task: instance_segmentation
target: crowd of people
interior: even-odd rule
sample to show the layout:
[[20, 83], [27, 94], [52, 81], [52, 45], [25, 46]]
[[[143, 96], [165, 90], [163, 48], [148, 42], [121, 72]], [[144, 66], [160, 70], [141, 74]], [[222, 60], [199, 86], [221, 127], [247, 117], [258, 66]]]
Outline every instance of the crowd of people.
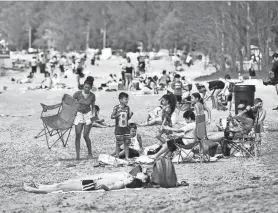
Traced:
[[[145, 123], [139, 124], [130, 121], [134, 114], [132, 110], [129, 106], [129, 99], [130, 95], [126, 92], [120, 92], [118, 98], [119, 102], [111, 111], [111, 119], [115, 121], [114, 129], [115, 141], [115, 152], [112, 154], [117, 158], [124, 158], [127, 162], [131, 158], [143, 155], [143, 147], [144, 141], [139, 132], [139, 127], [155, 125], [159, 126], [156, 137], [159, 148], [149, 155], [148, 157], [152, 159], [157, 159], [168, 151], [174, 152], [177, 148], [174, 144], [180, 144], [186, 149], [192, 149], [196, 141], [196, 117], [200, 115], [205, 115], [207, 125], [211, 124], [211, 111], [206, 102], [211, 99], [213, 109], [222, 110], [228, 110], [229, 114], [229, 119], [226, 127], [221, 128], [214, 132], [207, 132], [208, 140], [219, 143], [227, 136], [227, 130], [234, 133], [238, 137], [242, 137], [259, 128], [259, 132], [264, 132], [264, 121], [266, 117], [266, 111], [263, 107], [263, 102], [261, 98], [255, 98], [253, 106], [242, 102], [237, 107], [238, 113], [232, 117], [231, 110], [235, 84], [228, 75], [221, 79], [210, 81], [205, 84], [195, 84], [196, 88], [198, 92], [191, 93], [193, 85], [178, 74], [173, 74], [172, 78], [164, 70], [160, 79], [158, 79], [159, 87], [167, 92], [160, 99], [160, 105], [150, 112]], [[98, 116], [100, 109], [95, 103], [97, 99], [92, 91], [94, 80], [93, 76], [88, 76], [83, 85], [80, 85], [80, 90], [74, 93], [73, 97], [77, 100], [80, 106], [74, 122], [76, 135], [75, 137], [76, 155], [76, 159], [80, 160], [80, 142], [82, 133], [88, 149], [88, 156], [92, 158], [92, 148], [89, 134], [92, 126], [103, 128], [109, 127]], [[24, 189], [29, 192], [44, 193], [56, 191], [60, 190], [65, 191], [84, 191], [102, 189], [106, 190], [126, 188], [136, 179], [145, 182], [149, 178], [142, 172], [132, 176], [129, 174], [122, 173], [111, 178], [104, 174], [98, 175], [88, 178], [76, 179], [52, 185], [39, 185], [35, 187], [24, 185]], [[190, 107], [183, 114], [184, 122], [183, 126], [179, 128], [174, 125], [176, 122], [173, 116], [179, 104], [184, 102], [190, 103]], [[134, 68], [128, 58], [125, 67], [125, 71], [122, 76], [126, 86], [125, 89], [128, 90], [133, 79]], [[272, 70], [277, 77], [277, 63]], [[113, 82], [114, 76], [110, 76]], [[277, 60], [278, 55], [275, 56]]]

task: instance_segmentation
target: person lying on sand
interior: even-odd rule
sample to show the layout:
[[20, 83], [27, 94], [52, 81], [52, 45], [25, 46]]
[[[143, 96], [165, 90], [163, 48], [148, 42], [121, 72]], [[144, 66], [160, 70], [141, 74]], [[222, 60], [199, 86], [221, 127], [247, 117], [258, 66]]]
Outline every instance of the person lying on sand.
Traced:
[[99, 119], [99, 115], [100, 109], [98, 105], [95, 105], [95, 116], [92, 118], [94, 122], [92, 123], [92, 127], [103, 128], [111, 127], [115, 125], [108, 125], [104, 123], [104, 119]]
[[26, 183], [23, 184], [23, 189], [28, 192], [44, 194], [49, 193], [61, 191], [63, 192], [80, 191], [93, 191], [103, 189], [106, 191], [122, 189], [127, 188], [141, 188], [150, 182], [150, 176], [146, 173], [138, 172], [132, 175], [132, 171], [129, 173], [125, 172], [103, 173], [72, 179], [62, 182], [49, 185], [38, 184], [34, 184], [34, 186], [31, 186]]
[[[139, 125], [140, 126], [146, 126], [161, 125], [162, 123], [162, 114], [163, 106], [161, 102], [160, 101], [160, 106], [157, 107], [152, 111], [148, 113], [147, 121]], [[176, 116], [176, 111], [174, 111], [171, 117], [172, 123], [173, 125], [177, 123], [176, 118], [177, 114]]]
[[[17, 80], [16, 81], [16, 83], [24, 84], [25, 83], [33, 83], [34, 79], [34, 73], [32, 72], [30, 72], [28, 76], [24, 78]], [[15, 79], [12, 78], [12, 81], [15, 81]]]

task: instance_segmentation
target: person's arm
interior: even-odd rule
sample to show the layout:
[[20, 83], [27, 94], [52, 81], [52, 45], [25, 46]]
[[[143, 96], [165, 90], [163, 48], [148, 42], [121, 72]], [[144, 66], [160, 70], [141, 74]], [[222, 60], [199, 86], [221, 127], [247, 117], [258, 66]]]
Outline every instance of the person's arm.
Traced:
[[109, 185], [111, 184], [107, 185], [101, 185], [100, 187], [106, 191], [117, 190], [125, 188], [125, 182], [120, 180], [116, 180], [118, 181], [113, 182], [113, 184]]
[[266, 110], [263, 110], [263, 112], [261, 116], [258, 121], [258, 123], [263, 123], [264, 119], [265, 121], [266, 114]]
[[179, 129], [166, 126], [163, 126], [163, 129], [175, 132], [179, 133], [183, 133], [185, 131], [183, 129]]
[[116, 119], [119, 115], [117, 112], [117, 108], [119, 107], [115, 106], [111, 115], [111, 119]]
[[134, 113], [130, 111], [130, 107], [129, 109], [128, 112], [129, 110], [128, 120], [130, 120], [132, 118], [133, 114]]
[[91, 110], [93, 117], [95, 114], [95, 95], [94, 95], [91, 105]]
[[137, 134], [137, 138], [139, 145], [140, 148], [142, 149], [143, 148], [142, 143], [142, 138], [140, 134]]
[[207, 123], [209, 124], [211, 121], [211, 112], [209, 108], [207, 107], [205, 106], [207, 105], [203, 105], [204, 109], [204, 111], [207, 111], [208, 117]]

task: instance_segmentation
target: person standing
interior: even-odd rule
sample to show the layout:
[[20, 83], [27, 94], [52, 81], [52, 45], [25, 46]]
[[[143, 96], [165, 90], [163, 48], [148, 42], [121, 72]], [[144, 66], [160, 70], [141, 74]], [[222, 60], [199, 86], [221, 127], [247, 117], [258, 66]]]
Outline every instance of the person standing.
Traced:
[[[275, 88], [278, 96], [278, 53], [274, 53], [272, 56], [274, 62], [272, 68], [270, 72], [272, 72], [274, 74]], [[278, 110], [278, 105], [277, 107], [272, 110]]]
[[92, 148], [91, 141], [89, 137], [90, 132], [92, 125], [92, 119], [94, 114], [95, 116], [95, 96], [91, 91], [93, 84], [93, 77], [88, 76], [84, 83], [83, 89], [81, 91], [77, 91], [73, 96], [73, 98], [77, 100], [80, 106], [79, 107], [76, 117], [74, 121], [76, 135], [75, 139], [76, 153], [76, 159], [80, 161], [80, 141], [83, 128], [84, 129], [83, 134], [84, 139], [85, 139], [88, 150], [88, 157], [91, 158], [92, 156]]

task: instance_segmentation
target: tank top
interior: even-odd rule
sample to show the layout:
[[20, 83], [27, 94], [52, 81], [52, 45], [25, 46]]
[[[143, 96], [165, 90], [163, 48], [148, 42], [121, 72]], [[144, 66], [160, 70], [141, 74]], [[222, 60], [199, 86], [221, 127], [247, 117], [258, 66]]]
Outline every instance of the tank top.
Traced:
[[126, 66], [126, 73], [132, 74], [133, 67], [132, 66], [129, 62]]
[[136, 150], [136, 151], [140, 151], [140, 148], [138, 140], [138, 135], [136, 134], [135, 136], [131, 138], [131, 142], [129, 146], [130, 148]]

